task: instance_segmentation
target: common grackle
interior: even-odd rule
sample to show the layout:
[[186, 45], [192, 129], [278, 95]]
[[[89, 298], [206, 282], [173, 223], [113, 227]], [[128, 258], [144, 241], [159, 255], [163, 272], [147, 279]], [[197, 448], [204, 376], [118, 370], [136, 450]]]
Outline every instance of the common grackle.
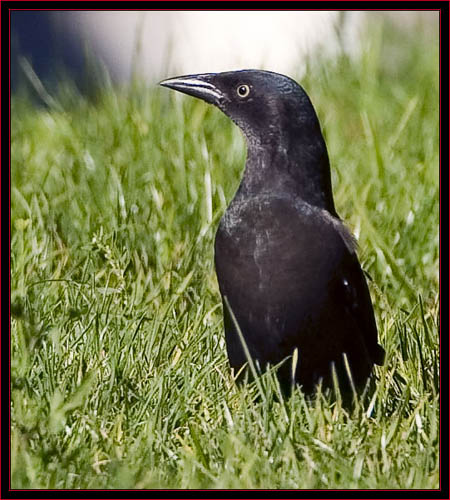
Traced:
[[241, 128], [247, 143], [247, 157], [244, 174], [238, 190], [220, 222], [215, 238], [215, 263], [219, 286], [223, 301], [225, 332], [228, 356], [231, 366], [238, 370], [247, 360], [236, 325], [237, 321], [252, 359], [263, 369], [291, 357], [297, 349], [295, 371], [290, 362], [285, 362], [277, 372], [284, 388], [296, 381], [309, 393], [321, 381], [329, 387], [332, 383], [332, 365], [342, 385], [349, 387], [348, 366], [356, 388], [364, 386], [375, 364], [384, 364], [384, 350], [377, 342], [377, 329], [368, 287], [357, 257], [354, 239], [337, 214], [333, 199], [328, 154], [317, 116], [309, 98], [301, 86], [286, 76], [267, 71], [243, 70], [237, 71], [183, 76], [164, 80], [161, 85], [201, 99], [218, 107]]

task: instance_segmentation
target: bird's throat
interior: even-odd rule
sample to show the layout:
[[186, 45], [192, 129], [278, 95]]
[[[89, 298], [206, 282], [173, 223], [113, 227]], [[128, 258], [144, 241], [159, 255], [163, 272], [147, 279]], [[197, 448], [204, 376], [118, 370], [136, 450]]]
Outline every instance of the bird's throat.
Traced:
[[326, 149], [315, 157], [309, 157], [305, 154], [293, 154], [289, 147], [282, 145], [274, 145], [270, 147], [259, 144], [248, 144], [247, 157], [243, 178], [236, 194], [236, 198], [264, 195], [275, 195], [290, 196], [301, 199], [310, 204], [327, 210], [335, 216], [335, 211], [331, 188], [330, 170]]

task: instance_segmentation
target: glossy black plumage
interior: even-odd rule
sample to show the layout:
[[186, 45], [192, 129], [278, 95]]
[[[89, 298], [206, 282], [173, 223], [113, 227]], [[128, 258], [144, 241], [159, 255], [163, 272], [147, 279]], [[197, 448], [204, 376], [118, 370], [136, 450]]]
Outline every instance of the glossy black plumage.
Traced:
[[[315, 111], [306, 93], [296, 82], [285, 76], [265, 71], [245, 70], [214, 74], [192, 75], [165, 80], [161, 85], [195, 96], [217, 106], [241, 128], [247, 140], [247, 159], [243, 178], [234, 198], [220, 221], [215, 240], [215, 265], [222, 298], [226, 297], [241, 329], [252, 358], [263, 368], [267, 363], [276, 364], [298, 352], [295, 380], [310, 392], [321, 379], [328, 386], [331, 382], [331, 365], [335, 366], [339, 378], [344, 384], [348, 382], [343, 353], [347, 356], [355, 385], [363, 386], [370, 374], [374, 364], [383, 364], [384, 351], [377, 341], [377, 329], [367, 284], [358, 261], [352, 236], [337, 215], [333, 202], [328, 154]], [[247, 360], [233, 321], [224, 301], [225, 333], [230, 365], [238, 370]], [[286, 362], [278, 372], [283, 386], [291, 383], [291, 363]]]

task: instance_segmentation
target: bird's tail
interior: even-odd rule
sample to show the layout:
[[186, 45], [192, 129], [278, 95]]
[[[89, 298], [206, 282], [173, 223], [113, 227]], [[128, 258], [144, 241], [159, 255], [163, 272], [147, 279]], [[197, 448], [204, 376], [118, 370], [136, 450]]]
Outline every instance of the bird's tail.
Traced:
[[380, 365], [380, 366], [384, 364], [385, 356], [385, 351], [383, 347], [380, 345], [378, 343], [373, 354], [373, 362], [378, 365]]

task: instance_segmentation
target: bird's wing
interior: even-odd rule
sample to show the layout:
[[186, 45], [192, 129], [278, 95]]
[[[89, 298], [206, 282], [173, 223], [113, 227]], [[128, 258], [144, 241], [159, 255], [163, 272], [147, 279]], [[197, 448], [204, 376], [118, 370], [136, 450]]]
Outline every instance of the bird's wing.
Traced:
[[357, 324], [362, 335], [367, 349], [374, 363], [382, 365], [384, 361], [385, 350], [378, 343], [378, 336], [376, 323], [371, 299], [367, 283], [355, 252], [347, 252], [343, 260], [343, 264], [340, 270], [340, 277], [339, 281], [340, 287], [339, 293], [344, 306], [351, 315]]
[[371, 299], [367, 283], [363, 272], [358, 260], [356, 252], [357, 244], [351, 232], [339, 218], [332, 215], [327, 211], [323, 209], [319, 209], [320, 213], [319, 217], [329, 225], [331, 225], [338, 233], [346, 247], [339, 273], [338, 286], [336, 291], [338, 300], [343, 301], [343, 306], [353, 318], [362, 334], [367, 350], [375, 364], [382, 365], [384, 361], [385, 351], [378, 343], [378, 333]]

